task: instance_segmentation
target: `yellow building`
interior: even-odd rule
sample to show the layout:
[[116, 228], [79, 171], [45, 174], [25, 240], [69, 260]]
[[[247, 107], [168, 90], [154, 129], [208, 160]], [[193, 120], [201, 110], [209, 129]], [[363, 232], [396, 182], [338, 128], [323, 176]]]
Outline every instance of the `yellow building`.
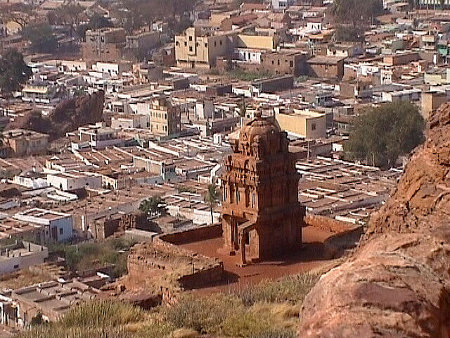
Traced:
[[236, 47], [240, 48], [259, 49], [270, 50], [270, 51], [274, 50], [277, 46], [278, 42], [278, 36], [260, 35], [253, 35], [239, 34], [236, 38]]
[[180, 133], [181, 127], [181, 110], [179, 106], [174, 106], [163, 96], [152, 99], [150, 106], [150, 128], [153, 134], [164, 137], [176, 135], [176, 134]]
[[202, 35], [199, 28], [190, 27], [181, 35], [175, 36], [175, 58], [179, 67], [188, 68], [203, 68], [208, 69], [216, 66], [216, 58], [231, 55], [234, 47], [252, 49], [267, 50], [271, 51], [276, 49], [278, 42], [278, 36], [268, 35], [253, 35], [229, 33], [217, 35]]
[[292, 112], [280, 112], [276, 114], [276, 119], [282, 130], [300, 137], [308, 139], [326, 138], [326, 114], [320, 112], [308, 110], [309, 109], [301, 110], [294, 109]]
[[229, 55], [232, 50], [233, 40], [231, 35], [201, 35], [199, 29], [194, 27], [190, 27], [181, 35], [177, 35], [175, 38], [175, 55], [178, 67], [187, 68], [203, 68], [208, 69], [215, 66], [217, 57]]

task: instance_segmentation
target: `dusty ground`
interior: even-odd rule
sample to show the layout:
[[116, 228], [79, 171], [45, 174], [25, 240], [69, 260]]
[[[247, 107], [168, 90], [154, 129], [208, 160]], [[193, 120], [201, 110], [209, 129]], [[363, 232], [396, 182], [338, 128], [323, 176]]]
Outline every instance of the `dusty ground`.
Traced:
[[179, 246], [207, 256], [216, 257], [223, 261], [226, 274], [224, 281], [219, 285], [214, 286], [202, 289], [201, 292], [211, 292], [232, 290], [236, 288], [240, 288], [250, 284], [254, 284], [266, 279], [276, 279], [288, 275], [296, 274], [309, 271], [330, 264], [331, 260], [327, 259], [324, 252], [323, 242], [334, 233], [309, 226], [303, 229], [303, 247], [297, 252], [273, 261], [268, 261], [243, 267], [237, 266], [237, 258], [219, 253], [217, 250], [223, 246], [223, 239], [219, 238], [184, 244]]

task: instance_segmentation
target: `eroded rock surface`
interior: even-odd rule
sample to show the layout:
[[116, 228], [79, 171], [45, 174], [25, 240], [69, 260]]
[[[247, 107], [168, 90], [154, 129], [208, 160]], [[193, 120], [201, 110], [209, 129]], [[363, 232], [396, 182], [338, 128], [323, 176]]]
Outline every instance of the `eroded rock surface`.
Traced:
[[89, 95], [81, 96], [65, 100], [59, 103], [53, 112], [47, 116], [42, 116], [40, 112], [35, 111], [18, 118], [7, 126], [7, 129], [14, 129], [18, 128], [30, 130], [48, 134], [52, 140], [63, 136], [68, 132], [76, 130], [80, 126], [91, 124], [102, 121], [103, 116], [104, 94], [102, 90]]
[[446, 104], [430, 118], [426, 143], [415, 151], [392, 197], [372, 218], [364, 243], [348, 261], [323, 276], [304, 301], [300, 331], [300, 337], [372, 337], [377, 336], [400, 337], [450, 337], [450, 150], [450, 104]]

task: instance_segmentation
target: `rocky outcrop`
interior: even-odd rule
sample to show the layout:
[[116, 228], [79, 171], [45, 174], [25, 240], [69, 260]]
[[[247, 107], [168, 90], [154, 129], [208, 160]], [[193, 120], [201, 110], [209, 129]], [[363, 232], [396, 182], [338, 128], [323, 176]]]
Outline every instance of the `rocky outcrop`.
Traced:
[[378, 336], [401, 337], [450, 337], [450, 160], [450, 103], [442, 107], [430, 118], [426, 143], [415, 151], [392, 197], [371, 219], [366, 238], [357, 252], [343, 264], [324, 275], [306, 298], [303, 305], [300, 333], [302, 337], [369, 337]]
[[410, 232], [420, 232], [449, 223], [450, 215], [450, 179], [449, 175], [450, 165], [450, 104], [445, 104], [434, 114], [430, 118], [426, 143], [416, 150], [405, 170], [392, 197], [387, 202], [372, 218], [367, 232], [369, 236], [375, 233], [382, 233], [392, 231], [405, 233]]
[[17, 128], [31, 130], [48, 134], [52, 140], [63, 136], [68, 132], [76, 130], [79, 127], [87, 124], [91, 124], [102, 120], [103, 115], [104, 95], [104, 91], [99, 91], [90, 95], [80, 96], [60, 102], [52, 113], [47, 116], [42, 116], [40, 112], [34, 111], [22, 117], [20, 117], [10, 124], [7, 129], [15, 129]]

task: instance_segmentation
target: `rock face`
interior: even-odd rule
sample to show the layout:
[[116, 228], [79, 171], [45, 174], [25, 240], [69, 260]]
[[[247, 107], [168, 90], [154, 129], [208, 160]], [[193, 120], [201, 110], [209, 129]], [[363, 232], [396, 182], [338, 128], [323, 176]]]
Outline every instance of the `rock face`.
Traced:
[[450, 104], [445, 104], [434, 114], [430, 118], [426, 141], [424, 145], [416, 150], [409, 163], [391, 199], [372, 217], [368, 234], [381, 233], [392, 231], [405, 233], [410, 232], [422, 231], [450, 223], [450, 179], [449, 175], [450, 165]]
[[18, 118], [8, 126], [8, 129], [15, 129], [17, 128], [31, 130], [47, 134], [53, 139], [64, 136], [66, 132], [73, 131], [81, 126], [101, 121], [103, 116], [104, 92], [99, 91], [92, 94], [73, 98], [63, 101], [58, 104], [53, 112], [46, 117], [37, 112], [32, 112], [21, 118]]
[[415, 151], [392, 197], [371, 219], [366, 237], [362, 245], [348, 261], [323, 276], [304, 301], [300, 331], [301, 337], [369, 337], [378, 336], [401, 337], [450, 337], [450, 135], [450, 103], [442, 107], [430, 118], [426, 143]]

